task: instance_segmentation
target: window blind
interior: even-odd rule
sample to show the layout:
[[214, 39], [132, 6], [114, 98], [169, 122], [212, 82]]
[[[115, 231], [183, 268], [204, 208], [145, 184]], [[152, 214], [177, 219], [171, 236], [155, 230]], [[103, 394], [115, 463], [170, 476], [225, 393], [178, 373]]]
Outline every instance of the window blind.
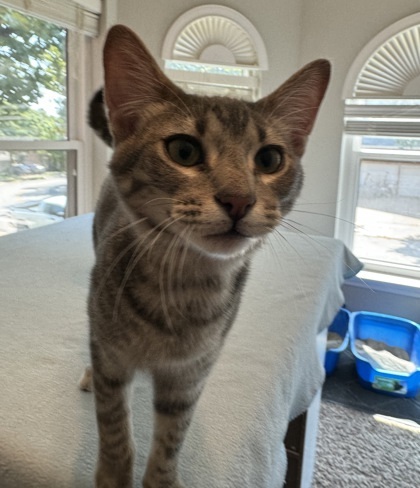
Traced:
[[384, 105], [380, 106], [364, 105], [345, 105], [344, 129], [347, 134], [359, 135], [361, 134], [392, 136], [419, 136], [420, 132], [420, 105]]
[[65, 28], [78, 31], [90, 36], [96, 36], [99, 31], [99, 19], [101, 12], [101, 0], [0, 0], [0, 6], [9, 7], [42, 19], [53, 22]]

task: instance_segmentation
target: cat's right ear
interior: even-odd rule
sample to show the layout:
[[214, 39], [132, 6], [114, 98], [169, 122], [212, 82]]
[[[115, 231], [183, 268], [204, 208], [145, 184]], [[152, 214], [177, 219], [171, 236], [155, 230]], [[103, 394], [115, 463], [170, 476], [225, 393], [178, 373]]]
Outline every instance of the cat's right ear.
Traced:
[[133, 134], [141, 116], [147, 105], [151, 103], [158, 103], [179, 95], [183, 92], [167, 78], [145, 46], [135, 33], [127, 27], [122, 25], [115, 25], [109, 30], [105, 43], [103, 55], [105, 78], [105, 99], [108, 111], [114, 142], [117, 143]]

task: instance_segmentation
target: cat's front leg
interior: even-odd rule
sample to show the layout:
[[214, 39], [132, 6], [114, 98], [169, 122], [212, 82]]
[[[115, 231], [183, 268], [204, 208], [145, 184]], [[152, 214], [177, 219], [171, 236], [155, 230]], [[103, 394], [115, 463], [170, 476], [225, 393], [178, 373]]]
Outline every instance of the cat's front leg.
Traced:
[[166, 371], [153, 374], [154, 386], [154, 411], [155, 409], [153, 443], [149, 457], [146, 471], [143, 481], [143, 488], [184, 488], [178, 477], [178, 463], [180, 451], [193, 415], [194, 410], [204, 384], [205, 376], [198, 370], [194, 372], [188, 371]]
[[130, 412], [128, 395], [129, 395], [128, 387], [132, 376], [126, 373], [116, 372], [116, 369], [104, 368], [101, 360], [95, 360], [93, 355], [92, 367], [93, 389], [95, 395], [96, 413], [99, 438], [99, 449], [95, 480], [95, 488], [132, 488], [133, 482], [134, 445], [132, 440]]

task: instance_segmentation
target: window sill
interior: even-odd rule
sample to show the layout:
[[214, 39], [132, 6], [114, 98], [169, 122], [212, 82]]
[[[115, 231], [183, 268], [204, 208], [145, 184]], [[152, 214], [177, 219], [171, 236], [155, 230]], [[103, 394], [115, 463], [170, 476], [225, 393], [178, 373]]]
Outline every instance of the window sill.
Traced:
[[375, 292], [383, 292], [407, 296], [415, 298], [420, 298], [420, 280], [406, 277], [363, 270], [357, 274], [358, 275], [346, 281], [347, 285], [359, 287], [373, 290]]

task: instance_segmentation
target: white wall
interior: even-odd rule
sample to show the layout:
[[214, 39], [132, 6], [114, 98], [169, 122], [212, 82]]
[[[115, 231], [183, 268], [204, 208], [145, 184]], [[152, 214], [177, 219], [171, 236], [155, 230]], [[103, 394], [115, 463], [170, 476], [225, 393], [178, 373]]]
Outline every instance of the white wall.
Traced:
[[357, 311], [361, 310], [382, 313], [405, 318], [412, 320], [420, 324], [420, 292], [418, 288], [412, 288], [405, 286], [399, 286], [394, 284], [390, 286], [386, 283], [367, 280], [362, 281], [356, 278], [346, 283], [343, 288], [347, 308], [352, 311]]

